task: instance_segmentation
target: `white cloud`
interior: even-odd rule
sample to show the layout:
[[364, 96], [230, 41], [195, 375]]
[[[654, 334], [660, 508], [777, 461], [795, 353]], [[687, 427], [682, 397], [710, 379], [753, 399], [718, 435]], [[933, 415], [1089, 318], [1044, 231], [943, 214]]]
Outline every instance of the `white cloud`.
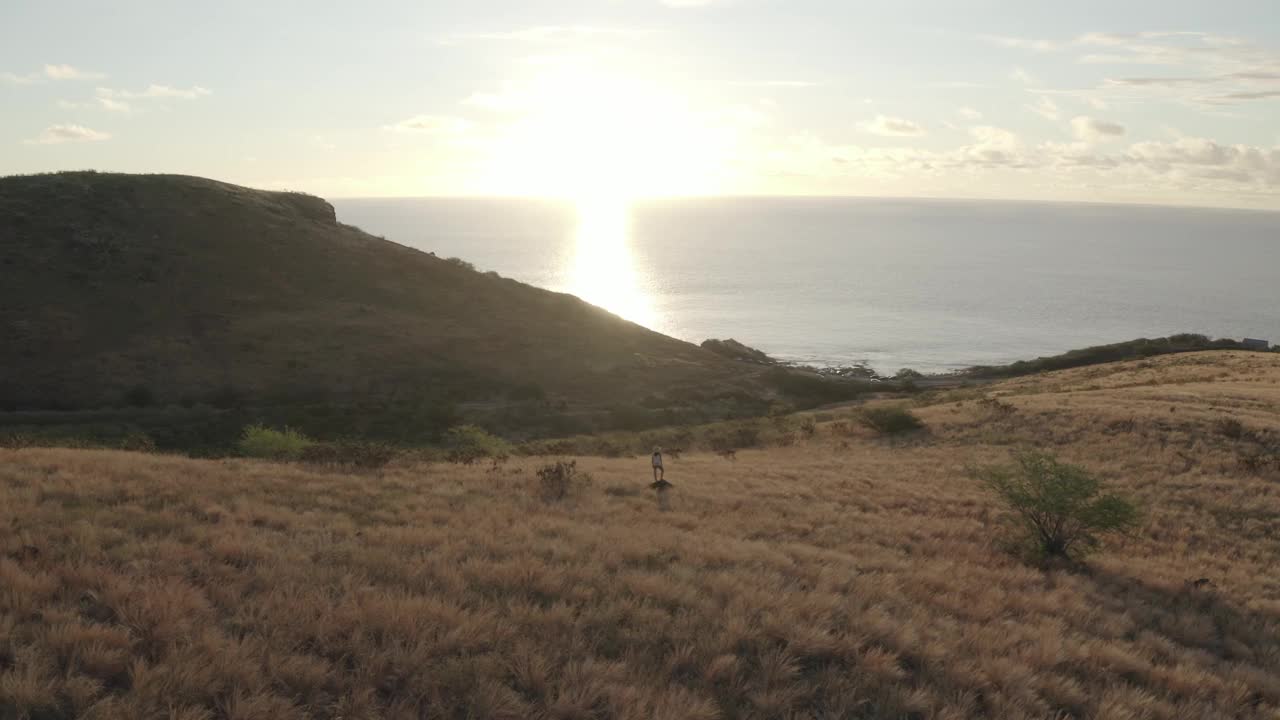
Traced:
[[717, 4], [725, 4], [725, 0], [659, 0], [661, 4], [675, 8], [688, 8], [705, 7]]
[[109, 111], [118, 112], [130, 112], [131, 106], [126, 102], [108, 97], [100, 97], [95, 98], [100, 107]]
[[106, 76], [101, 73], [84, 71], [67, 64], [46, 64], [43, 69], [44, 76], [54, 80], [77, 80], [100, 79]]
[[21, 75], [10, 72], [0, 72], [0, 83], [12, 85], [25, 85], [38, 84], [48, 80], [77, 80], [100, 79], [107, 76], [102, 73], [84, 71], [67, 64], [45, 64], [41, 71]]
[[432, 135], [455, 135], [463, 133], [469, 129], [470, 125], [465, 119], [455, 117], [421, 114], [384, 127], [384, 129], [395, 132], [418, 133]]
[[1027, 105], [1026, 108], [1050, 120], [1057, 120], [1060, 115], [1060, 109], [1054, 101], [1045, 95], [1039, 95], [1037, 102], [1033, 105]]
[[1009, 78], [1023, 84], [1031, 84], [1035, 82], [1034, 77], [1024, 69], [1020, 67], [1018, 67], [1009, 72]]
[[882, 115], [877, 115], [875, 119], [861, 125], [862, 129], [873, 134], [890, 137], [905, 137], [920, 136], [925, 134], [924, 128], [917, 123], [901, 118]]
[[982, 118], [983, 114], [979, 111], [970, 107], [963, 107], [957, 110], [957, 114], [963, 118], [969, 120], [977, 120]]
[[1004, 47], [1029, 50], [1037, 52], [1051, 52], [1059, 49], [1062, 45], [1048, 40], [1003, 36], [982, 36], [986, 41]]
[[191, 100], [211, 95], [212, 91], [200, 86], [193, 86], [189, 88], [177, 88], [165, 85], [151, 84], [145, 90], [139, 91], [118, 90], [102, 87], [96, 88], [96, 93], [99, 98], [128, 99], [173, 98]]
[[0, 72], [0, 83], [11, 85], [25, 85], [34, 84], [42, 81], [42, 76], [37, 73], [24, 75], [20, 75], [10, 72]]
[[109, 134], [93, 130], [89, 128], [72, 124], [58, 124], [47, 127], [36, 139], [25, 141], [26, 144], [58, 144], [72, 142], [83, 142], [102, 141], [110, 138]]
[[1071, 127], [1076, 138], [1083, 142], [1090, 143], [1115, 139], [1123, 136], [1126, 132], [1125, 127], [1117, 123], [1104, 121], [1085, 116], [1077, 116], [1071, 120]]

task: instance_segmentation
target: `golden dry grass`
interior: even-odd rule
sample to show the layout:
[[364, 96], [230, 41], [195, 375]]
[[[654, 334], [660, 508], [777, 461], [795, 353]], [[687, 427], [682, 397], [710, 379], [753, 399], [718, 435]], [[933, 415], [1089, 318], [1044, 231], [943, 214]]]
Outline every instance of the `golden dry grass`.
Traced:
[[[33, 449], [0, 452], [0, 718], [658, 718], [1275, 718], [1280, 710], [1280, 473], [1270, 465], [1241, 461], [1280, 436], [1280, 357], [1216, 352], [1069, 371], [989, 386], [1009, 407], [981, 402], [972, 391], [938, 395], [917, 411], [931, 430], [910, 440], [880, 441], [852, 423], [820, 425], [816, 435], [792, 447], [741, 451], [734, 463], [710, 454], [688, 454], [667, 464], [675, 488], [670, 512], [657, 511], [645, 458], [578, 458], [594, 482], [557, 504], [542, 500], [534, 470], [547, 459], [525, 458], [492, 468], [402, 464], [375, 475], [335, 475], [298, 466], [97, 451]], [[964, 467], [1003, 460], [1016, 444], [1036, 444], [1089, 467], [1144, 506], [1141, 532], [1094, 557], [1085, 571], [1040, 571], [998, 550], [999, 507]], [[1216, 428], [1224, 415], [1242, 420], [1244, 434], [1227, 438]], [[1187, 586], [1205, 576], [1213, 587]]]

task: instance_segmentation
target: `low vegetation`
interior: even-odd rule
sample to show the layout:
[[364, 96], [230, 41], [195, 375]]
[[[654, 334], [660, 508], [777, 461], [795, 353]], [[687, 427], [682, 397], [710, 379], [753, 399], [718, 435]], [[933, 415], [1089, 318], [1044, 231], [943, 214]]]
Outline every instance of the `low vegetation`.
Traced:
[[261, 425], [250, 425], [244, 429], [238, 446], [241, 453], [246, 457], [281, 460], [290, 460], [301, 459], [306, 451], [316, 443], [300, 432], [291, 428], [275, 429]]
[[1024, 451], [1017, 454], [1015, 465], [986, 467], [975, 472], [1007, 505], [1013, 517], [1015, 549], [1037, 560], [1065, 559], [1072, 560], [1098, 549], [1105, 534], [1126, 531], [1138, 523], [1138, 509], [1124, 498], [1112, 493], [1104, 493], [1101, 483], [1084, 467], [1061, 462], [1045, 452]]
[[859, 420], [867, 427], [882, 435], [894, 436], [922, 429], [924, 425], [920, 418], [904, 407], [896, 406], [876, 406], [863, 409], [859, 414]]
[[482, 428], [472, 425], [465, 425], [452, 428], [446, 433], [444, 440], [448, 462], [470, 464], [487, 458], [504, 457], [510, 452], [511, 447], [506, 441], [489, 433]]
[[[573, 457], [570, 452], [462, 465], [398, 456], [373, 475], [304, 462], [190, 459], [147, 453], [12, 446], [0, 450], [0, 718], [218, 718], [600, 718], [658, 720], [777, 718], [1148, 718], [1274, 718], [1280, 710], [1280, 608], [1274, 576], [1280, 469], [1242, 465], [1242, 455], [1280, 446], [1280, 358], [1258, 353], [1214, 353], [1087, 368], [1008, 381], [983, 389], [1012, 411], [994, 411], [971, 395], [941, 394], [911, 410], [930, 428], [917, 444], [885, 443], [842, 411], [814, 417], [814, 434], [806, 436], [803, 417], [756, 421], [757, 440], [794, 433], [794, 445], [738, 448], [736, 465], [703, 449], [667, 454], [669, 511], [660, 512], [645, 457]], [[1138, 524], [1077, 564], [1040, 567], [1005, 552], [995, 536], [1011, 508], [966, 468], [1004, 466], [1028, 445], [1054, 454], [1031, 478], [1074, 477], [1078, 466], [1106, 492], [1121, 495], [1143, 510]], [[1219, 426], [1224, 415], [1240, 421], [1240, 433]]]
[[[1250, 349], [1241, 341], [1229, 339], [1212, 339], [1202, 334], [1184, 333], [1161, 338], [1150, 339], [1144, 338], [1068, 351], [1063, 354], [997, 366], [976, 366], [961, 374], [978, 378], [1006, 378], [1120, 361], [1153, 357], [1171, 354], [1227, 349], [1245, 350]], [[1280, 350], [1280, 345], [1272, 346], [1271, 351]]]

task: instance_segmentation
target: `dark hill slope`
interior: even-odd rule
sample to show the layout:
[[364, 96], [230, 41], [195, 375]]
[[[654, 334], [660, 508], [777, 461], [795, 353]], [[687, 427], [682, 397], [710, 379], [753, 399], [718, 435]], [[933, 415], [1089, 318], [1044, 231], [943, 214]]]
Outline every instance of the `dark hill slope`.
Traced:
[[498, 403], [513, 397], [537, 399], [548, 407], [587, 408], [678, 405], [689, 400], [768, 395], [750, 367], [640, 327], [572, 297], [470, 270], [336, 222], [332, 206], [309, 195], [260, 191], [186, 176], [65, 173], [0, 179], [0, 409], [81, 409], [123, 404], [335, 403], [448, 397], [452, 402]]

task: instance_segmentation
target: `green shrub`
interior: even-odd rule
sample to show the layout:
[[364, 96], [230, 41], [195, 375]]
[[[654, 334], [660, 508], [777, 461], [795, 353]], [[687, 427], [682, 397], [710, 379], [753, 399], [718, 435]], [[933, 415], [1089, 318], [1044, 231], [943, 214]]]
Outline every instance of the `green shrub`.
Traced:
[[315, 443], [299, 431], [288, 428], [278, 430], [262, 425], [256, 424], [245, 427], [238, 443], [238, 448], [244, 456], [257, 458], [283, 460], [300, 459], [304, 452]]
[[971, 471], [999, 496], [1011, 512], [1015, 533], [1013, 538], [1015, 549], [1035, 559], [1074, 559], [1101, 546], [1101, 537], [1106, 534], [1125, 531], [1135, 526], [1139, 518], [1139, 511], [1132, 503], [1118, 495], [1104, 492], [1101, 482], [1082, 467], [1060, 462], [1047, 453], [1028, 451], [1017, 455], [1015, 465], [983, 468]]
[[867, 408], [862, 411], [859, 418], [864, 425], [883, 435], [896, 435], [921, 429], [924, 427], [923, 421], [904, 407], [893, 407], [881, 407]]
[[465, 464], [471, 464], [481, 459], [508, 455], [511, 447], [506, 441], [491, 434], [482, 428], [474, 425], [461, 425], [449, 429], [445, 434], [444, 442], [447, 452], [446, 459], [450, 462]]

